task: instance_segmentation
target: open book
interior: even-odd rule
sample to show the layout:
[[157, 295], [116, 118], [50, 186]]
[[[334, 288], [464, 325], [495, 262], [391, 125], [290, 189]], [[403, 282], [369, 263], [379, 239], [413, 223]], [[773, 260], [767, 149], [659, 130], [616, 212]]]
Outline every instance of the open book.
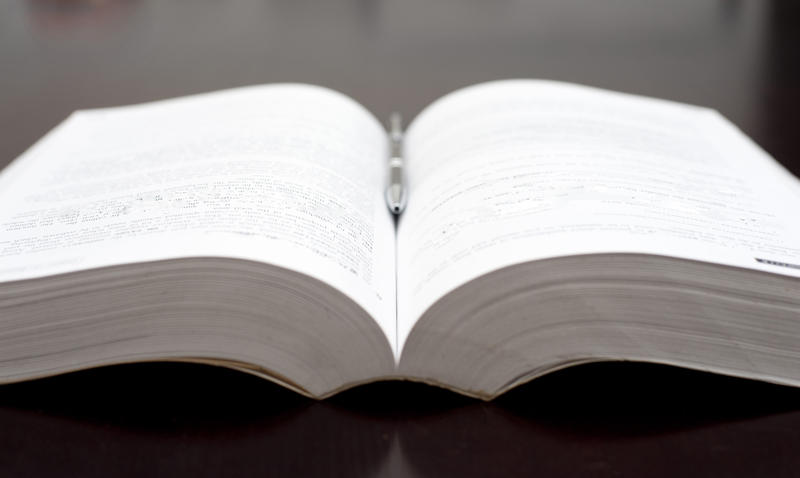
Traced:
[[14, 162], [0, 175], [0, 382], [11, 382], [107, 364], [157, 360], [195, 361], [226, 366], [261, 375], [309, 396], [323, 397], [360, 383], [391, 378], [423, 381], [487, 399], [539, 375], [574, 364], [612, 359], [656, 362], [800, 386], [800, 182], [714, 110], [551, 81], [511, 80], [477, 85], [447, 95], [426, 108], [410, 125], [404, 140], [410, 201], [396, 222], [383, 201], [389, 140], [380, 122], [355, 101], [325, 88], [296, 84], [256, 86], [133, 106], [76, 112]]

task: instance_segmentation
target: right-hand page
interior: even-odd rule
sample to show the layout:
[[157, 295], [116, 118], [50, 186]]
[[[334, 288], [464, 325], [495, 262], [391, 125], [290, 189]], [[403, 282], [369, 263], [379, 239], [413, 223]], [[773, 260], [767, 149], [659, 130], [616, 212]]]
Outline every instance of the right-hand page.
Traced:
[[641, 253], [671, 256], [800, 276], [800, 221], [796, 221], [800, 197], [799, 182], [718, 113], [702, 108], [558, 82], [527, 80], [510, 80], [477, 85], [453, 93], [432, 104], [412, 123], [405, 140], [410, 198], [398, 230], [398, 338], [400, 349], [418, 317], [441, 296], [476, 277], [511, 264], [558, 256], [601, 253]]

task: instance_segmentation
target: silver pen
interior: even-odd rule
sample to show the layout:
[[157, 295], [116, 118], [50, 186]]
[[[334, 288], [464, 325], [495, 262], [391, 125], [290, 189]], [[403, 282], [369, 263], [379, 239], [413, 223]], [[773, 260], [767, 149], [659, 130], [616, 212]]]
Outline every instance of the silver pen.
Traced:
[[394, 112], [390, 117], [389, 143], [390, 149], [388, 169], [388, 181], [385, 195], [388, 208], [393, 214], [398, 215], [402, 213], [407, 203], [407, 188], [405, 182], [404, 161], [402, 147], [403, 140], [402, 123], [400, 113]]

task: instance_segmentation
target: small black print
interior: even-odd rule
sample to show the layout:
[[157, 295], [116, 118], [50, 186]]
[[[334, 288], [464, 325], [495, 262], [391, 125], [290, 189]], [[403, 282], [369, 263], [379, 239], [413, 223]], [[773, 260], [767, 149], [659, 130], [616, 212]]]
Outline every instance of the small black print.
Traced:
[[761, 263], [778, 266], [790, 268], [795, 269], [800, 269], [800, 265], [776, 261], [767, 259], [759, 258], [755, 258], [755, 260]]

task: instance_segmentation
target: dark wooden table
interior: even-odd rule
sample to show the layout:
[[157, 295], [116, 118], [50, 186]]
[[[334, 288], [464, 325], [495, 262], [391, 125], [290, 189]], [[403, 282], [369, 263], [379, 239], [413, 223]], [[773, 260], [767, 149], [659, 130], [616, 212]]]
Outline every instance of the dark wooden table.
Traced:
[[[6, 164], [74, 109], [125, 104], [256, 83], [295, 81], [323, 84], [351, 95], [382, 118], [395, 108], [410, 118], [434, 98], [459, 87], [495, 78], [530, 77], [566, 80], [704, 105], [719, 109], [794, 173], [800, 175], [800, 3], [795, 1], [674, 0], [669, 2], [613, 0], [578, 1], [334, 0], [325, 1], [7, 0], [0, 3], [0, 165]], [[0, 387], [0, 476], [180, 476], [254, 475], [329, 476], [800, 476], [800, 390], [652, 365], [636, 364], [595, 364], [555, 373], [517, 389], [489, 404], [412, 383], [381, 383], [358, 388], [317, 403], [262, 380], [225, 369], [187, 364], [143, 364], [106, 368]]]

